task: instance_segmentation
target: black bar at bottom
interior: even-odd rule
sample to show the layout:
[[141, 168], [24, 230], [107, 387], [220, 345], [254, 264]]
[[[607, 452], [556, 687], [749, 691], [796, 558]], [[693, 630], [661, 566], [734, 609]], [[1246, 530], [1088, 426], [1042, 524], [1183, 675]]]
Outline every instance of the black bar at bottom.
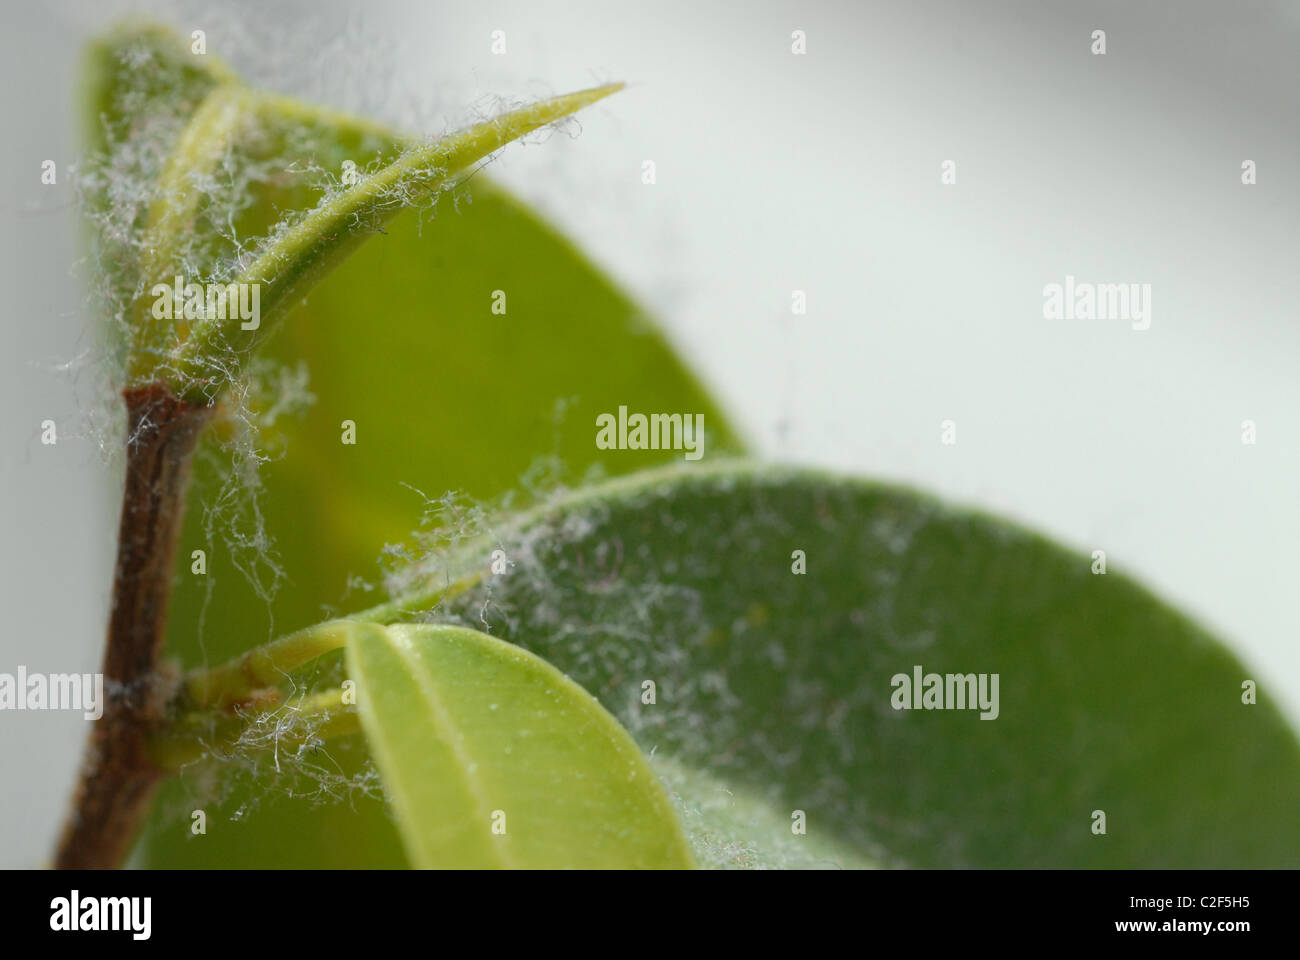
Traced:
[[906, 929], [917, 943], [962, 945], [1036, 942], [1044, 936], [1082, 944], [1099, 942], [1184, 945], [1197, 941], [1227, 947], [1255, 938], [1287, 935], [1295, 877], [1290, 872], [1200, 871], [1085, 872], [1081, 871], [914, 871], [770, 873], [516, 873], [344, 871], [80, 872], [9, 871], [1, 878], [0, 921], [7, 944], [77, 940], [82, 947], [111, 942], [131, 948], [148, 943], [238, 949], [341, 948], [352, 942], [375, 947], [389, 933], [442, 930], [496, 947], [512, 933], [535, 943], [540, 935], [611, 945], [606, 931], [623, 929], [636, 942], [637, 931], [654, 941], [677, 927], [689, 927], [734, 943], [768, 935], [776, 925], [822, 938], [843, 931], [865, 946], [878, 934], [884, 944]]

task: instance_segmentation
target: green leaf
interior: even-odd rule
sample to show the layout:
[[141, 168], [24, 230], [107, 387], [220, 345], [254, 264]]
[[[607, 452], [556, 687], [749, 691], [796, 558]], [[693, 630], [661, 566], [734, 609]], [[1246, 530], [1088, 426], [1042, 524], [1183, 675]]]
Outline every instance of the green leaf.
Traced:
[[[685, 772], [664, 767], [688, 830], [721, 839], [696, 853], [702, 863], [724, 865], [735, 848], [744, 862], [788, 863], [758, 816], [749, 854], [726, 808], [717, 811], [717, 784], [768, 808], [788, 832], [796, 810], [806, 813], [807, 839], [843, 852], [838, 862], [933, 867], [1294, 867], [1300, 865], [1300, 747], [1261, 682], [1258, 704], [1242, 703], [1242, 682], [1253, 677], [1217, 640], [1121, 573], [1091, 574], [1091, 559], [1012, 525], [899, 488], [819, 474], [724, 464], [652, 472], [581, 492], [494, 527], [494, 536], [430, 561], [412, 580], [444, 583], [470, 572], [482, 577], [474, 589], [443, 599], [431, 617], [470, 624], [535, 652], [599, 697], [647, 752]], [[894, 679], [919, 665], [925, 673], [999, 675], [997, 718], [969, 709], [893, 709]], [[377, 619], [404, 618], [423, 605], [418, 596], [371, 613]], [[503, 549], [513, 565], [505, 575], [487, 573], [491, 550]], [[1094, 810], [1106, 812], [1106, 834], [1093, 834]], [[795, 550], [806, 556], [806, 574], [793, 573]], [[654, 703], [642, 702], [645, 682], [656, 684]]]
[[[272, 331], [274, 318], [294, 299], [310, 289], [402, 210], [422, 202], [450, 185], [454, 176], [507, 143], [562, 118], [623, 88], [623, 84], [610, 84], [530, 104], [437, 141], [412, 148], [375, 173], [363, 176], [359, 183], [325, 199], [303, 217], [267, 240], [252, 262], [235, 274], [234, 283], [258, 285], [265, 291], [261, 298], [262, 324], [245, 332], [241, 324], [209, 318], [199, 321], [166, 371], [180, 393], [195, 401], [212, 393], [206, 385], [233, 362], [241, 360]], [[265, 109], [275, 111], [275, 101]]]
[[355, 682], [362, 723], [390, 793], [411, 863], [418, 867], [689, 867], [693, 860], [665, 793], [630, 737], [591, 696], [544, 661], [516, 647], [471, 630], [430, 625], [356, 626], [347, 644], [347, 667]]
[[[309, 293], [257, 353], [250, 391], [229, 396], [196, 461], [169, 615], [168, 652], [188, 668], [225, 661], [278, 636], [377, 601], [387, 545], [409, 542], [430, 504], [452, 489], [478, 501], [497, 499], [531, 476], [541, 483], [631, 472], [675, 456], [654, 451], [601, 451], [594, 445], [595, 417], [626, 404], [633, 410], [702, 413], [711, 453], [742, 448], [731, 425], [647, 316], [567, 240], [481, 174], [418, 207], [400, 213]], [[376, 790], [363, 740], [356, 736], [328, 744], [317, 765], [294, 773], [232, 757], [224, 766], [196, 765], [165, 786], [135, 863], [159, 867], [388, 867], [405, 865], [400, 839]], [[258, 136], [241, 138], [240, 206], [206, 197], [195, 216], [208, 225], [231, 213], [237, 237], [263, 236], [286, 211], [318, 205], [346, 159], [363, 172], [381, 169], [398, 158], [412, 139], [366, 121], [259, 94]], [[91, 88], [92, 102], [123, 105], [112, 114], [123, 124], [131, 106], [154, 102], [135, 93], [142, 76], [115, 60], [145, 41], [107, 43], [95, 73], [114, 89]], [[202, 98], [197, 92], [180, 99], [173, 128], [190, 121]], [[188, 813], [200, 806], [209, 812], [210, 835], [193, 837]], [[186, 65], [188, 56], [157, 40], [154, 60]], [[500, 289], [509, 297], [506, 316], [491, 314], [492, 291]], [[357, 444], [340, 443], [343, 420], [357, 424]], [[196, 73], [192, 88], [205, 94], [218, 79]], [[193, 573], [195, 549], [205, 552], [206, 574]], [[221, 238], [207, 256], [230, 255]]]
[[734, 782], [716, 778], [697, 768], [686, 766], [664, 753], [650, 756], [650, 765], [663, 782], [673, 786], [672, 800], [700, 867], [715, 869], [872, 869], [880, 864], [817, 830], [809, 834], [798, 834], [789, 811], [780, 811]]
[[91, 42], [82, 61], [81, 80], [86, 93], [80, 120], [87, 156], [80, 174], [86, 207], [95, 298], [107, 321], [100, 328], [118, 366], [124, 368], [136, 344], [133, 309], [141, 296], [145, 263], [165, 245], [145, 241], [152, 225], [166, 219], [164, 234], [173, 236], [186, 217], [166, 218], [163, 213], [184, 203], [176, 188], [177, 169], [168, 161], [180, 154], [211, 162], [211, 155], [203, 155], [201, 138], [184, 138], [192, 119], [215, 90], [235, 83], [235, 76], [217, 56], [192, 57], [183, 41], [173, 33], [149, 22], [129, 21]]
[[[610, 84], [530, 104], [431, 142], [409, 142], [381, 168], [362, 172], [325, 191], [310, 208], [248, 208], [242, 195], [254, 182], [292, 169], [291, 158], [280, 153], [278, 171], [257, 165], [269, 142], [283, 148], [286, 126], [321, 122], [308, 106], [249, 90], [216, 61], [206, 69], [189, 67], [177, 43], [161, 31], [143, 31], [134, 37], [117, 35], [92, 47], [90, 62], [96, 128], [91, 137], [100, 152], [99, 214], [104, 243], [122, 248], [121, 262], [105, 272], [124, 283], [121, 300], [113, 304], [117, 322], [128, 330], [127, 380], [131, 383], [163, 382], [179, 397], [195, 404], [216, 399], [233, 380], [253, 349], [271, 333], [283, 313], [395, 216], [453, 186], [457, 175], [504, 145], [594, 103], [624, 86]], [[178, 294], [171, 310], [161, 316], [155, 300], [172, 289], [176, 285], [204, 282], [258, 290], [256, 317], [192, 316]], [[126, 213], [112, 214], [115, 195], [127, 196]], [[122, 158], [134, 167], [118, 182]], [[279, 215], [269, 232], [269, 209]]]

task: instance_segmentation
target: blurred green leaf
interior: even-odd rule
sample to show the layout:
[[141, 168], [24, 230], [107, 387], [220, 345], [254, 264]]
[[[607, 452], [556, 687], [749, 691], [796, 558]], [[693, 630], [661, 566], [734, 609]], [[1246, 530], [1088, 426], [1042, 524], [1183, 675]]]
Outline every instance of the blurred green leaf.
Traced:
[[[881, 864], [932, 867], [1236, 868], [1300, 866], [1300, 747], [1261, 684], [1259, 704], [1242, 704], [1242, 682], [1252, 675], [1210, 635], [1120, 573], [1092, 575], [1091, 560], [1002, 521], [949, 507], [912, 491], [868, 482], [724, 463], [656, 471], [582, 491], [495, 527], [493, 536], [428, 562], [422, 575], [439, 583], [485, 567], [490, 550], [502, 549], [514, 566], [437, 607], [438, 620], [467, 623], [531, 650], [571, 676], [614, 713], [667, 777], [703, 865]], [[892, 677], [924, 673], [998, 674], [998, 716], [983, 720], [977, 710], [894, 710]], [[808, 848], [792, 858], [788, 842], [796, 810], [806, 814]], [[372, 614], [380, 620], [408, 617], [400, 603]], [[1091, 832], [1096, 809], [1106, 812], [1106, 835]], [[804, 551], [806, 574], [795, 573], [794, 551]], [[642, 702], [647, 680], [655, 683], [654, 703]], [[773, 845], [772, 824], [782, 826], [783, 846]], [[719, 788], [741, 799], [720, 805]]]
[[355, 681], [362, 724], [391, 795], [411, 863], [421, 868], [452, 867], [690, 867], [693, 861], [666, 794], [631, 738], [593, 697], [543, 661], [521, 649], [472, 630], [444, 626], [356, 624], [347, 645], [348, 676]]

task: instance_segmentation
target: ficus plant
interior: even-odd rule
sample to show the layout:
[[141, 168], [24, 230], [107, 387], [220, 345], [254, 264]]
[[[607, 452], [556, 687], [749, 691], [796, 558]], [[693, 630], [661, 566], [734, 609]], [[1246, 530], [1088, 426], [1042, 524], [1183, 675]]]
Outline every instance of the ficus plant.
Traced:
[[[94, 729], [58, 866], [773, 867], [869, 866], [1238, 867], [1300, 864], [1300, 748], [1268, 692], [1216, 638], [1125, 576], [1018, 526], [896, 486], [746, 459], [743, 439], [643, 313], [551, 228], [478, 172], [508, 142], [549, 129], [620, 89], [613, 84], [523, 105], [444, 137], [416, 137], [249, 87], [217, 59], [157, 27], [131, 24], [101, 39], [88, 55], [87, 158], [80, 173], [105, 351], [125, 408], [125, 480], [104, 674], [110, 697]], [[593, 426], [624, 408], [706, 424], [692, 459], [677, 449], [606, 449]]]

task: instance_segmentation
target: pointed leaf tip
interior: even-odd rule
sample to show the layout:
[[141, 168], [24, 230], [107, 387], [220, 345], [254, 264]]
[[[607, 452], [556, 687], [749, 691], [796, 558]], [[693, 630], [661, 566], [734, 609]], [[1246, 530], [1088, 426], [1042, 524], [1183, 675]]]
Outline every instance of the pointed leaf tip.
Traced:
[[277, 319], [361, 244], [405, 208], [423, 202], [453, 181], [457, 174], [512, 141], [566, 117], [624, 88], [621, 81], [555, 97], [524, 106], [430, 143], [410, 148], [386, 167], [324, 201], [294, 225], [269, 239], [237, 281], [259, 290], [261, 320], [250, 328], [220, 320], [201, 320], [172, 363], [182, 393], [191, 399], [208, 398], [214, 374], [228, 369], [232, 360], [237, 363], [270, 333]]

